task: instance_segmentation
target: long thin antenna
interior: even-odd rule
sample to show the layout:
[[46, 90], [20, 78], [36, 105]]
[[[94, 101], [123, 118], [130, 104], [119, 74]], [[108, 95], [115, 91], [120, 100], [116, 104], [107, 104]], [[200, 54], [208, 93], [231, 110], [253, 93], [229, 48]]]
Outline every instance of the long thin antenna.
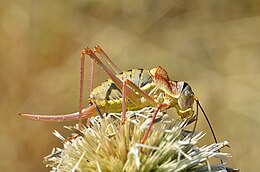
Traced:
[[204, 110], [199, 102], [200, 101], [196, 98], [197, 105], [199, 106], [207, 122], [213, 136], [215, 143], [218, 143], [217, 139], [212, 126]]
[[198, 118], [198, 104], [197, 102], [196, 109], [196, 114], [194, 116], [195, 123], [193, 127], [192, 134], [191, 132], [190, 142], [195, 132], [196, 126], [197, 126]]
[[[217, 139], [212, 126], [204, 110], [199, 102], [200, 101], [196, 98], [197, 105], [198, 105], [203, 113], [204, 116], [208, 124], [208, 126], [209, 126], [214, 139], [215, 143], [218, 143]], [[223, 164], [223, 160], [222, 159], [220, 160], [221, 164]], [[220, 150], [217, 151], [220, 152]]]

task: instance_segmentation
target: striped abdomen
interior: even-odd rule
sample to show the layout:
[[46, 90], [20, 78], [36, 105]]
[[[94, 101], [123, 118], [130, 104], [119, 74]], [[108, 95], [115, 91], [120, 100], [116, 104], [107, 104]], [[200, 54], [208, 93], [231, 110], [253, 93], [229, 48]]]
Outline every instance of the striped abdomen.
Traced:
[[[98, 106], [102, 111], [107, 113], [112, 112], [120, 112], [122, 109], [122, 94], [120, 89], [115, 84], [111, 79], [109, 79], [105, 82], [104, 82], [99, 86], [94, 89], [93, 90], [90, 95], [90, 100], [96, 103]], [[127, 79], [131, 80], [133, 83], [143, 90], [144, 91], [149, 93], [150, 89], [146, 90], [144, 90], [144, 86], [148, 84], [153, 82], [148, 70], [144, 69], [130, 69], [132, 70], [124, 71], [120, 74], [116, 75], [121, 81], [123, 81]], [[134, 110], [142, 108], [142, 107], [134, 105], [131, 101], [127, 100], [126, 104], [127, 110]]]

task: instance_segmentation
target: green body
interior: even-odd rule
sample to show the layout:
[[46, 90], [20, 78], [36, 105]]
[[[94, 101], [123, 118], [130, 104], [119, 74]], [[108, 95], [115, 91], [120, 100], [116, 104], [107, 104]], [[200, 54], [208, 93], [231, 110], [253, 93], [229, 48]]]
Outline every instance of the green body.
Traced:
[[[100, 110], [107, 113], [114, 112], [121, 112], [122, 110], [122, 94], [121, 89], [123, 88], [118, 88], [114, 82], [110, 79], [109, 79], [105, 82], [104, 82], [99, 86], [94, 89], [93, 90], [90, 95], [90, 100], [91, 102], [95, 102]], [[150, 75], [148, 70], [144, 69], [130, 69], [132, 70], [124, 71], [120, 74], [116, 75], [121, 81], [128, 79], [130, 80], [142, 90], [147, 93], [149, 94], [150, 92], [155, 86], [152, 79], [151, 75]], [[132, 102], [129, 100], [126, 101], [126, 106], [127, 110], [135, 110], [140, 109], [146, 106], [149, 106], [149, 103], [144, 100], [142, 103], [141, 98], [140, 96], [140, 102], [137, 106]]]

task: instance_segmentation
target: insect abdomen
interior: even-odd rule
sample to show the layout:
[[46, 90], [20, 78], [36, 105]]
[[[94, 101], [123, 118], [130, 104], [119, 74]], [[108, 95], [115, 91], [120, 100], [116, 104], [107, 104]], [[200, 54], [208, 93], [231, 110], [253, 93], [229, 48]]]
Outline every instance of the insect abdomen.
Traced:
[[[101, 109], [105, 109], [105, 112], [120, 112], [122, 107], [122, 94], [120, 89], [115, 84], [111, 79], [110, 79], [105, 82], [104, 82], [93, 90], [90, 96], [90, 100], [95, 102], [98, 106]], [[124, 71], [120, 74], [116, 75], [121, 81], [123, 81], [127, 79], [130, 80], [136, 85], [140, 88], [141, 88], [147, 84], [152, 82], [152, 79], [150, 75], [148, 70], [144, 69], [131, 69], [133, 70]], [[140, 108], [141, 107], [136, 107], [133, 103], [128, 100], [127, 99], [126, 106], [128, 110], [135, 110]]]

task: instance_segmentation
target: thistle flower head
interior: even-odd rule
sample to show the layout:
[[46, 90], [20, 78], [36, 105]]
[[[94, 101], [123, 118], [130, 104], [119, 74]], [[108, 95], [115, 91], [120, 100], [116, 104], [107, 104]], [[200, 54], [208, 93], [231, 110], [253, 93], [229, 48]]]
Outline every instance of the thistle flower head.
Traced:
[[226, 171], [223, 164], [215, 165], [210, 165], [209, 159], [213, 157], [220, 159], [225, 162], [230, 155], [226, 153], [222, 153], [217, 151], [229, 143], [225, 141], [201, 147], [196, 146], [200, 138], [205, 135], [201, 132], [196, 132], [192, 135], [183, 129], [187, 125], [187, 121], [173, 120], [169, 118], [167, 114], [160, 112], [157, 116], [156, 122], [153, 126], [152, 130], [144, 144], [139, 144], [151, 119], [151, 117], [155, 109], [147, 107], [137, 111], [128, 111], [125, 125], [121, 121], [121, 114], [117, 113], [111, 113], [106, 115], [102, 118], [98, 116], [91, 118], [91, 126], [79, 131], [78, 126], [72, 127], [65, 127], [72, 131], [72, 136], [66, 139], [56, 131], [54, 133], [63, 143], [63, 148], [54, 148], [51, 154], [44, 158], [44, 162], [47, 167], [51, 167], [51, 171], [110, 171], [117, 172], [122, 171], [141, 172], [154, 171], [159, 172], [182, 171]]

